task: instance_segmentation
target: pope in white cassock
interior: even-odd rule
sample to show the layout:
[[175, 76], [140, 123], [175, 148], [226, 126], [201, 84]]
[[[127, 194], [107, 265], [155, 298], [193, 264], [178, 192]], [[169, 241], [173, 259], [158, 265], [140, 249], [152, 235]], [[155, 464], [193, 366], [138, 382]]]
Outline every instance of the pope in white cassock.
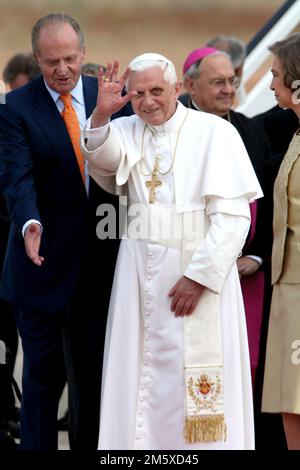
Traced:
[[[254, 440], [251, 381], [245, 318], [236, 262], [245, 240], [250, 222], [249, 202], [263, 195], [241, 139], [234, 127], [219, 117], [183, 107], [177, 100], [181, 87], [172, 62], [159, 54], [145, 53], [133, 59], [123, 76], [117, 81], [118, 63], [109, 64], [105, 73], [100, 69], [98, 99], [96, 107], [83, 132], [82, 150], [89, 163], [90, 174], [105, 190], [126, 196], [128, 201], [127, 234], [121, 241], [110, 304], [106, 337], [102, 389], [99, 449], [186, 449], [254, 449]], [[109, 122], [110, 116], [130, 100], [135, 114]], [[125, 84], [128, 95], [120, 94]]]

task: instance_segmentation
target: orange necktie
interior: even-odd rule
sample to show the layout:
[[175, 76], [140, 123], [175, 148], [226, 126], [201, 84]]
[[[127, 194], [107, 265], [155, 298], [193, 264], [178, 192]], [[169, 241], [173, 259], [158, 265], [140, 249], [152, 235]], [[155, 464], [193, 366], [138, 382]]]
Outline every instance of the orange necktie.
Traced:
[[77, 160], [82, 177], [84, 184], [85, 182], [85, 164], [84, 157], [80, 149], [80, 128], [78, 119], [75, 110], [72, 105], [72, 99], [71, 94], [60, 95], [60, 98], [63, 102], [65, 107], [61, 114], [63, 118], [67, 128], [73, 147]]

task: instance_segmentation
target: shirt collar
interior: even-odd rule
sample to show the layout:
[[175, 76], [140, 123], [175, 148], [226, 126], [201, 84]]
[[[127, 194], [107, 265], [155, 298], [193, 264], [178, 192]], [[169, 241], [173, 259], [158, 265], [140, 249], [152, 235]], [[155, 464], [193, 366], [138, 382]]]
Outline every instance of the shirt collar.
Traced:
[[[202, 110], [195, 102], [195, 101], [190, 98], [190, 100], [191, 108], [192, 108], [199, 111], [206, 112]], [[224, 118], [230, 122], [230, 113], [231, 109], [230, 109], [223, 115], [218, 117]], [[212, 112], [211, 114], [213, 114]]]
[[[70, 93], [72, 97], [73, 98], [81, 104], [84, 105], [83, 86], [82, 79], [81, 75], [76, 85]], [[60, 96], [60, 93], [50, 88], [44, 80], [45, 85], [47, 89], [55, 103], [56, 103]]]
[[203, 110], [196, 104], [194, 100], [191, 99], [192, 106], [193, 106], [196, 110], [201, 111]]

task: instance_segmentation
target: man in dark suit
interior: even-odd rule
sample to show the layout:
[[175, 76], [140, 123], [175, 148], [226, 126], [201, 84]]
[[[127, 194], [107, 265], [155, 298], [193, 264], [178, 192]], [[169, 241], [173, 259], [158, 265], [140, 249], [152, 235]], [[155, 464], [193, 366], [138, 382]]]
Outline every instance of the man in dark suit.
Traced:
[[[188, 93], [178, 98], [185, 106], [214, 114], [230, 122], [238, 131], [244, 143], [259, 181], [262, 185], [264, 162], [270, 155], [271, 149], [262, 126], [246, 116], [232, 109], [236, 93], [237, 82], [233, 65], [229, 56], [223, 52], [211, 47], [205, 47], [193, 50], [187, 57], [183, 65], [184, 85]], [[244, 247], [243, 255], [238, 261], [238, 267], [241, 275], [250, 275], [258, 269], [264, 255], [264, 239], [255, 236], [249, 245]]]
[[[0, 420], [2, 429], [16, 438], [19, 438], [19, 411], [15, 404], [15, 395], [10, 375], [13, 374], [16, 360], [18, 345], [18, 339], [17, 328], [15, 320], [14, 311], [11, 304], [0, 298], [0, 340], [4, 341], [7, 352], [7, 374], [0, 374], [0, 383], [1, 405]], [[5, 84], [12, 90], [16, 89], [32, 80], [40, 75], [40, 69], [33, 53], [17, 53], [9, 59], [3, 71], [3, 76]], [[9, 231], [10, 223], [7, 212], [6, 205], [1, 193], [0, 194], [0, 273], [1, 273], [5, 255]]]
[[81, 174], [72, 142], [62, 115], [65, 109], [61, 96], [71, 94], [72, 106], [81, 127], [94, 108], [97, 96], [97, 79], [81, 76], [81, 68], [84, 58], [84, 38], [77, 22], [65, 14], [50, 14], [38, 21], [32, 31], [32, 47], [43, 76], [6, 96], [6, 104], [0, 106], [0, 184], [12, 222], [2, 276], [0, 295], [15, 306], [17, 324], [24, 352], [23, 376], [23, 394], [21, 410], [21, 447], [25, 449], [57, 449], [57, 412], [63, 373], [62, 349], [65, 356], [69, 388], [70, 442], [71, 448], [96, 449], [98, 433], [102, 355], [108, 302], [118, 244], [117, 240], [99, 240], [96, 236], [96, 208], [103, 203], [115, 203], [114, 199], [102, 191], [86, 174]]

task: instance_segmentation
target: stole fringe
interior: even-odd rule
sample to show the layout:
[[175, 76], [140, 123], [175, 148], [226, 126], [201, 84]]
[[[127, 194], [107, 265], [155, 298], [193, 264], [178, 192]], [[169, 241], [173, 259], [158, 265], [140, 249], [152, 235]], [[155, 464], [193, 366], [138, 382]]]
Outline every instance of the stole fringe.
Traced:
[[222, 440], [226, 442], [227, 436], [227, 430], [226, 425], [223, 414], [216, 415], [212, 415], [198, 416], [186, 417], [185, 421], [184, 432], [184, 437], [187, 443], [194, 444], [192, 443], [201, 442], [208, 443]]

